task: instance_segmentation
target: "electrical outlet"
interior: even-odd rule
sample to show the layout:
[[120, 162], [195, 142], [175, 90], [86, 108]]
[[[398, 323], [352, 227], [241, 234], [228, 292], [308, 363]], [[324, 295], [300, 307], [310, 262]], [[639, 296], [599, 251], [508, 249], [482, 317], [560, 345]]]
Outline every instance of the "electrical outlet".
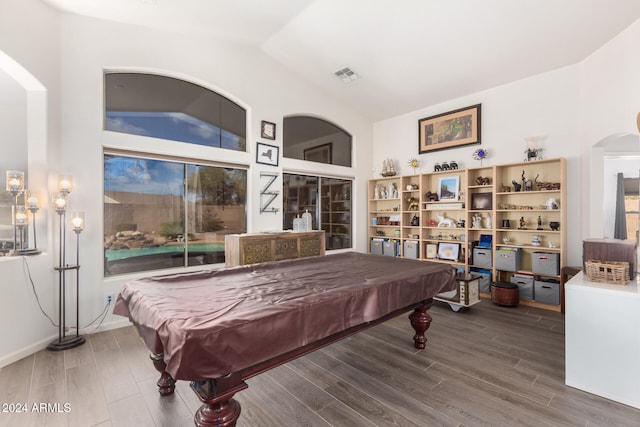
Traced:
[[113, 293], [105, 293], [104, 296], [104, 304], [107, 305], [113, 305], [115, 302], [115, 294]]

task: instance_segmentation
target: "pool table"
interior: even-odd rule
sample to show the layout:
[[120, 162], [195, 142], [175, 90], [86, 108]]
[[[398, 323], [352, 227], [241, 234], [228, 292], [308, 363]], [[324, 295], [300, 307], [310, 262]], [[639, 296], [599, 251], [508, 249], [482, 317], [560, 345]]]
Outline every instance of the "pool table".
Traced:
[[240, 405], [232, 396], [247, 387], [245, 380], [364, 329], [411, 310], [410, 322], [415, 332], [413, 339], [415, 348], [425, 348], [425, 333], [432, 321], [427, 312], [435, 295], [455, 288], [455, 269], [448, 264], [350, 252], [314, 257], [151, 277], [125, 283], [117, 299], [113, 313], [129, 317], [152, 354], [153, 364], [161, 374], [158, 384], [160, 395], [173, 394], [176, 380], [187, 380], [203, 404], [195, 415], [195, 425], [200, 426], [234, 426], [240, 414]]

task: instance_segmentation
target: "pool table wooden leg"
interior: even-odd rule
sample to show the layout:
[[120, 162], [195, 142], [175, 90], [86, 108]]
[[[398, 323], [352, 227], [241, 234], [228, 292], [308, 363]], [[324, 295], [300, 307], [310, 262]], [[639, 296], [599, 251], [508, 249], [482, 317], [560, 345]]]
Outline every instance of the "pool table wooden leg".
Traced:
[[427, 340], [425, 334], [431, 323], [432, 319], [430, 315], [426, 312], [432, 305], [425, 303], [415, 309], [413, 313], [409, 315], [410, 322], [416, 333], [414, 336], [414, 347], [417, 349], [425, 349]]
[[232, 397], [238, 392], [248, 388], [247, 384], [238, 376], [233, 374], [222, 378], [211, 379], [204, 381], [193, 381], [190, 385], [198, 397], [203, 403], [194, 416], [195, 425], [199, 427], [234, 427], [241, 413], [241, 405]]
[[156, 383], [159, 389], [160, 396], [165, 396], [173, 394], [175, 389], [175, 381], [170, 374], [165, 371], [166, 365], [164, 361], [164, 357], [162, 353], [153, 353], [150, 357], [153, 362], [155, 368], [161, 373], [161, 377]]

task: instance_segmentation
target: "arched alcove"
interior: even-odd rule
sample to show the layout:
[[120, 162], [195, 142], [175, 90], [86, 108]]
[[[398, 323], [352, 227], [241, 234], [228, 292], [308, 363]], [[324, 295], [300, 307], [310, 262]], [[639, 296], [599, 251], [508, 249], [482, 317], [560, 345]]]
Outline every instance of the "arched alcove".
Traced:
[[590, 187], [591, 197], [591, 210], [592, 218], [590, 228], [590, 237], [613, 237], [613, 218], [612, 207], [615, 203], [614, 175], [619, 172], [636, 176], [640, 173], [640, 138], [637, 134], [623, 133], [618, 133], [607, 136], [592, 146], [591, 183]]
[[[0, 130], [3, 136], [0, 140], [0, 144], [3, 154], [0, 160], [0, 172], [2, 176], [2, 187], [0, 191], [5, 192], [5, 170], [21, 170], [25, 172], [26, 184], [31, 189], [36, 190], [40, 193], [41, 205], [46, 205], [47, 183], [47, 147], [46, 140], [47, 118], [46, 110], [47, 92], [44, 86], [27, 70], [4, 52], [0, 51], [0, 91], [3, 95], [0, 99], [0, 110], [8, 115], [7, 119], [0, 120]], [[4, 233], [8, 224], [12, 234], [11, 217], [11, 206], [8, 210], [4, 207], [0, 207], [0, 233]], [[38, 246], [42, 248], [46, 247], [46, 221], [39, 221], [38, 226]], [[5, 236], [0, 235], [0, 240]]]

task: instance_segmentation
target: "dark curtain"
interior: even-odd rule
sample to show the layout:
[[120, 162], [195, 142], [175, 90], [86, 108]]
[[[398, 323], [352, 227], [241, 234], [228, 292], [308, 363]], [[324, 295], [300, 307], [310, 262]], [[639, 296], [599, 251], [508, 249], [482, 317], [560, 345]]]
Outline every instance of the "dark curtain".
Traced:
[[627, 237], [626, 215], [625, 206], [625, 200], [624, 177], [622, 173], [618, 173], [617, 176], [616, 208], [615, 215], [615, 219], [614, 238], [619, 239], [626, 239]]

